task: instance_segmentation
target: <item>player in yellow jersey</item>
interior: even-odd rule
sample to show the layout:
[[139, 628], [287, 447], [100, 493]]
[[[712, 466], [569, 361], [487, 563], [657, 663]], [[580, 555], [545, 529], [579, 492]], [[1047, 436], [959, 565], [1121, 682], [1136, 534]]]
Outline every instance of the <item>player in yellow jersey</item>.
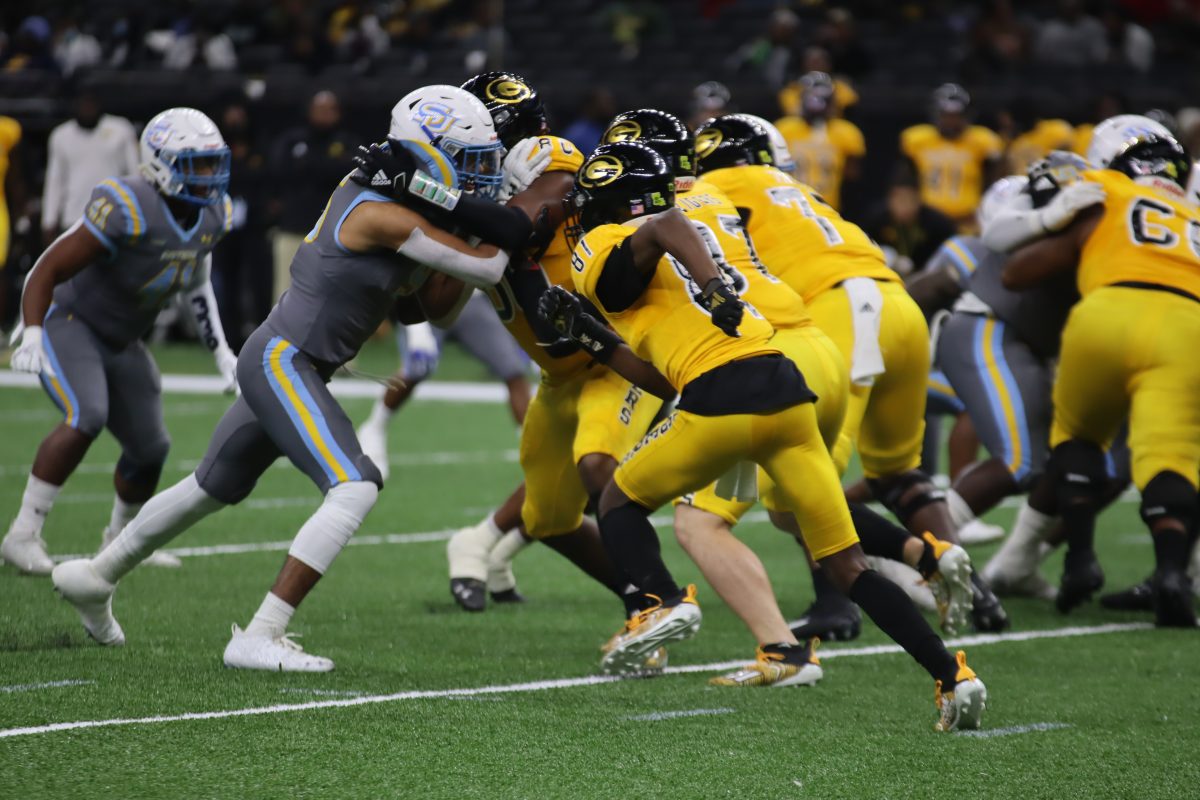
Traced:
[[17, 120], [6, 116], [0, 116], [0, 310], [6, 307], [6, 289], [8, 281], [4, 274], [10, 248], [11, 234], [9, 218], [8, 200], [5, 196], [6, 177], [10, 167], [11, 155], [21, 138], [22, 130]]
[[1093, 550], [1094, 525], [1105, 475], [1104, 451], [1128, 416], [1133, 479], [1142, 496], [1141, 515], [1153, 537], [1157, 565], [1151, 583], [1158, 625], [1194, 627], [1197, 622], [1185, 566], [1198, 529], [1197, 488], [1200, 478], [1200, 368], [1193, 350], [1200, 334], [1200, 209], [1187, 201], [1185, 190], [1191, 165], [1184, 150], [1161, 124], [1137, 115], [1121, 115], [1097, 124], [1087, 158], [1094, 168], [1082, 176], [1103, 186], [1105, 202], [1081, 213], [1062, 232], [1018, 249], [1004, 268], [1005, 285], [1018, 290], [1075, 269], [1081, 300], [1073, 309], [1063, 333], [1060, 360], [1053, 392], [1052, 454], [1046, 475], [1058, 485], [1057, 500], [1069, 546], [1056, 605], [1064, 612], [1085, 601], [1103, 585], [1104, 576]]
[[[834, 461], [843, 471], [856, 445], [872, 492], [917, 536], [930, 531], [940, 540], [956, 542], [955, 530], [943, 495], [919, 469], [930, 363], [927, 328], [922, 313], [905, 291], [898, 275], [885, 266], [882, 252], [860, 228], [839, 216], [813, 190], [773, 168], [751, 150], [752, 163], [716, 161], [720, 168], [708, 169], [705, 160], [742, 126], [725, 116], [698, 133], [697, 155], [703, 179], [723, 190], [740, 210], [758, 253], [771, 272], [803, 297], [815, 324], [834, 340], [849, 366], [851, 385], [846, 421], [834, 452]], [[1007, 616], [990, 590], [972, 573], [974, 623], [980, 630], [996, 630], [1008, 626]]]
[[955, 220], [963, 233], [972, 232], [975, 223], [974, 214], [985, 188], [1000, 175], [1003, 144], [999, 136], [987, 128], [969, 123], [970, 96], [962, 87], [955, 84], [944, 84], [933, 93], [934, 123], [917, 125], [906, 129], [901, 133], [900, 150], [911, 163], [919, 182], [922, 201]]
[[1041, 119], [1035, 121], [1030, 127], [1017, 135], [1007, 144], [1006, 153], [1008, 172], [1016, 174], [1025, 174], [1033, 164], [1055, 150], [1068, 150], [1074, 141], [1074, 128], [1063, 119]]
[[813, 394], [795, 365], [772, 344], [774, 329], [753, 307], [742, 303], [695, 226], [674, 207], [674, 176], [664, 160], [649, 147], [629, 141], [600, 146], [581, 167], [573, 200], [583, 237], [573, 251], [575, 288], [601, 311], [616, 333], [589, 321], [572, 295], [557, 287], [545, 295], [542, 308], [559, 329], [598, 345], [614, 370], [633, 360], [656, 368], [681, 393], [677, 409], [627, 456], [600, 498], [600, 525], [606, 547], [645, 605], [614, 638], [603, 665], [620, 672], [660, 645], [690, 637], [699, 628], [700, 614], [693, 587], [681, 590], [663, 563], [649, 513], [677, 496], [704, 486], [746, 461], [763, 466], [800, 522], [810, 551], [834, 581], [938, 680], [939, 730], [978, 726], [987, 692], [961, 655], [953, 658], [901, 590], [867, 567], [818, 426]]
[[800, 79], [804, 89], [798, 114], [786, 116], [774, 123], [787, 142], [788, 148], [796, 163], [794, 177], [813, 187], [835, 208], [839, 208], [843, 183], [856, 181], [860, 175], [862, 158], [866, 155], [865, 140], [861, 131], [853, 123], [835, 116], [834, 84], [827, 73], [808, 73]]

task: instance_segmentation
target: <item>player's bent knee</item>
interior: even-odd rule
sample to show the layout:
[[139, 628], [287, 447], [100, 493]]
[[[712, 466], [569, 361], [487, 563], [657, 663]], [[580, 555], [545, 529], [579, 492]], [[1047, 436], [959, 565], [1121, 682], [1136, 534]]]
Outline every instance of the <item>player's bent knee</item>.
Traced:
[[688, 550], [691, 545], [706, 536], [718, 535], [722, 533], [731, 532], [729, 524], [718, 515], [695, 507], [685, 503], [681, 503], [675, 506], [674, 525], [677, 540], [684, 549]]
[[932, 504], [945, 501], [945, 493], [936, 487], [928, 476], [919, 470], [911, 470], [898, 475], [871, 479], [866, 481], [874, 496], [905, 525], [918, 511]]
[[608, 513], [620, 507], [634, 502], [618, 487], [615, 481], [610, 480], [601, 493], [597, 508], [598, 517], [603, 517]]
[[117, 472], [122, 478], [131, 483], [140, 485], [157, 484], [169, 453], [171, 440], [163, 430], [160, 434], [124, 449], [117, 463]]
[[379, 489], [374, 483], [367, 481], [351, 481], [338, 484], [328, 491], [321, 506], [300, 529], [289, 551], [289, 555], [299, 560], [319, 573], [324, 574], [361, 524], [377, 500]]
[[852, 546], [820, 559], [818, 562], [821, 568], [834, 586], [843, 594], [847, 594], [863, 572], [869, 568], [861, 547]]
[[594, 507], [598, 508], [600, 496], [611, 480], [617, 466], [617, 461], [609, 455], [598, 453], [593, 453], [582, 456], [577, 465], [577, 469], [586, 492]]
[[1183, 476], [1176, 472], [1165, 471], [1159, 473], [1149, 481], [1143, 490], [1140, 511], [1141, 518], [1153, 531], [1164, 522], [1174, 520], [1181, 524], [1186, 531], [1194, 531], [1200, 510], [1195, 486]]
[[1106, 479], [1105, 459], [1102, 449], [1094, 443], [1080, 440], [1067, 440], [1056, 446], [1051, 454], [1048, 471], [1057, 483], [1060, 502], [1069, 505], [1093, 504], [1098, 502], [1103, 490]]

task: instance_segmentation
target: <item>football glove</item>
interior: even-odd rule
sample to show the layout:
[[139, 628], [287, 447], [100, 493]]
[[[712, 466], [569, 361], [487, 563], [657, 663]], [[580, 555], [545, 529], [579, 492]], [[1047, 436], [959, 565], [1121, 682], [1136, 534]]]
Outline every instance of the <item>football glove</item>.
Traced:
[[1090, 181], [1077, 181], [1061, 189], [1040, 212], [1040, 220], [1043, 227], [1049, 233], [1057, 232], [1067, 227], [1080, 211], [1094, 205], [1103, 203], [1106, 198], [1105, 190], [1100, 184]]
[[223, 390], [227, 394], [233, 394], [240, 395], [240, 388], [237, 382], [237, 357], [228, 346], [223, 346], [214, 351], [214, 357], [218, 371], [225, 382]]
[[452, 210], [457, 204], [460, 194], [459, 190], [441, 184], [419, 169], [416, 159], [405, 147], [388, 143], [359, 146], [353, 160], [357, 168], [350, 178], [356, 183], [385, 195], [395, 201], [402, 202], [414, 198], [446, 211]]
[[503, 203], [523, 191], [547, 169], [552, 157], [552, 150], [547, 140], [537, 137], [529, 137], [518, 142], [504, 159], [503, 166], [504, 177], [501, 189], [497, 197], [498, 202]]
[[36, 374], [43, 374], [50, 378], [57, 377], [52, 367], [43, 345], [43, 328], [39, 326], [29, 326], [24, 328], [22, 335], [21, 343], [12, 354], [10, 364], [11, 369], [15, 371]]
[[539, 315], [551, 325], [560, 335], [577, 343], [597, 361], [604, 363], [609, 361], [621, 342], [620, 338], [612, 331], [585, 311], [578, 297], [560, 286], [551, 286], [542, 295], [538, 304]]
[[440, 355], [440, 348], [432, 327], [428, 322], [424, 322], [406, 326], [405, 331], [406, 338], [403, 374], [406, 381], [410, 383], [417, 383], [431, 376], [437, 367]]
[[742, 319], [744, 309], [743, 304], [731, 287], [718, 276], [710, 280], [695, 300], [710, 313], [713, 324], [730, 337], [739, 337], [738, 327]]

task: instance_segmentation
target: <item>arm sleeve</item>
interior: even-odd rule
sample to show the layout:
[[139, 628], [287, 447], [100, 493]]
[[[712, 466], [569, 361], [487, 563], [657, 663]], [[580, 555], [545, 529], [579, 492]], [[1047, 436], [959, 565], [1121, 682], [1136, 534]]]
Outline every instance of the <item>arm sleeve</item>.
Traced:
[[448, 216], [451, 221], [471, 235], [507, 250], [519, 248], [525, 246], [533, 232], [533, 225], [528, 216], [519, 209], [502, 205], [464, 193]]
[[627, 237], [609, 252], [596, 283], [596, 298], [607, 312], [623, 312], [633, 305], [646, 289], [653, 277], [655, 271], [641, 272], [637, 269], [632, 252], [631, 237]]
[[197, 285], [185, 293], [186, 304], [194, 322], [200, 339], [210, 351], [215, 352], [222, 349], [228, 349], [211, 282], [211, 254], [204, 257], [200, 270], [201, 274]]
[[495, 285], [502, 278], [508, 262], [508, 254], [502, 250], [492, 257], [484, 257], [462, 252], [446, 245], [424, 234], [420, 228], [414, 228], [406, 240], [397, 250], [399, 254], [430, 268], [454, 276], [475, 287], [482, 288]]
[[985, 245], [993, 251], [1004, 253], [1013, 252], [1018, 248], [1046, 234], [1039, 210], [1032, 207], [1032, 199], [1028, 194], [1022, 193], [1013, 199], [1011, 206], [996, 214], [983, 228], [981, 236]]

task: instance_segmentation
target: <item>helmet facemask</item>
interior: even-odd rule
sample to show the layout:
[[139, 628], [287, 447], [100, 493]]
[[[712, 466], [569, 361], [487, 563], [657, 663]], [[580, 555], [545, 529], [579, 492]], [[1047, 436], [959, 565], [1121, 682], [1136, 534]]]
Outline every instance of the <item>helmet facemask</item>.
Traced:
[[210, 206], [220, 202], [228, 190], [231, 171], [231, 150], [227, 147], [203, 150], [187, 149], [177, 151], [163, 150], [158, 151], [158, 158], [170, 171], [170, 181], [164, 192], [168, 196], [197, 206]]
[[452, 162], [459, 177], [463, 191], [491, 200], [496, 197], [503, 180], [502, 164], [504, 153], [504, 147], [499, 141], [484, 145], [470, 145], [440, 136], [432, 141], [433, 146], [442, 151]]

